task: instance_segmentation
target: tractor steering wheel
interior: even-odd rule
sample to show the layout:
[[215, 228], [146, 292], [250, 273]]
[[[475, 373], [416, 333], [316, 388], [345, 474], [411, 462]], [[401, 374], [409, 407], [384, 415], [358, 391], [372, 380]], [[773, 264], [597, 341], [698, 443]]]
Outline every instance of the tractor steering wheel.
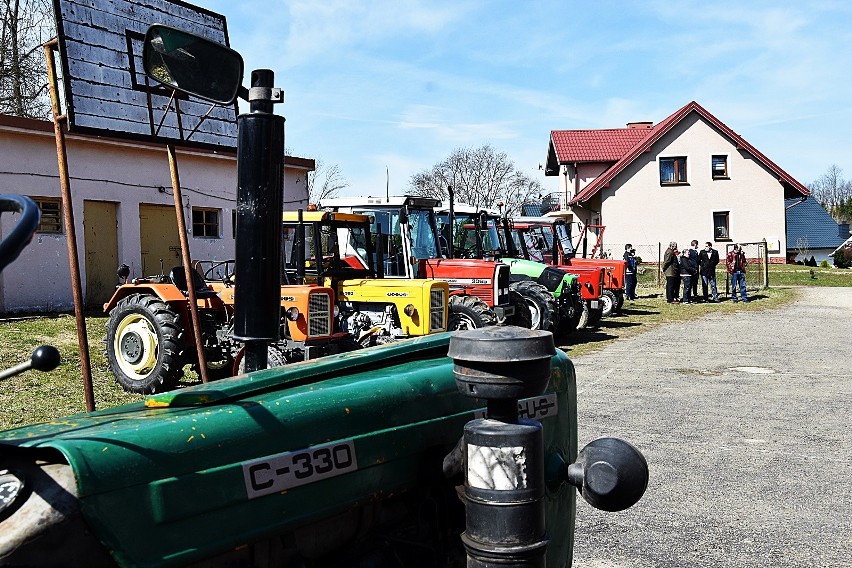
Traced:
[[25, 196], [7, 194], [0, 196], [0, 212], [16, 212], [21, 213], [21, 217], [17, 224], [7, 237], [0, 241], [0, 271], [17, 258], [20, 253], [30, 241], [38, 225], [40, 214], [39, 208], [33, 200]]

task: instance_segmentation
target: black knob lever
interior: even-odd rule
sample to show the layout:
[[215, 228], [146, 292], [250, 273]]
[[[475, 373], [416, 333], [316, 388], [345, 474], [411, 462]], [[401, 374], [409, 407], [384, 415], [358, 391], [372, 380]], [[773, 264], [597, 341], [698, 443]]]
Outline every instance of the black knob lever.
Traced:
[[649, 473], [647, 461], [640, 451], [628, 442], [617, 438], [601, 438], [591, 442], [579, 452], [576, 462], [568, 466], [565, 472], [565, 477], [569, 483], [577, 488], [587, 502], [596, 508], [611, 512], [624, 510], [637, 503], [646, 490], [649, 478]]
[[8, 369], [0, 371], [0, 380], [3, 380], [15, 376], [28, 370], [33, 369], [45, 372], [55, 369], [60, 364], [60, 353], [55, 347], [48, 345], [42, 345], [35, 350], [29, 360]]

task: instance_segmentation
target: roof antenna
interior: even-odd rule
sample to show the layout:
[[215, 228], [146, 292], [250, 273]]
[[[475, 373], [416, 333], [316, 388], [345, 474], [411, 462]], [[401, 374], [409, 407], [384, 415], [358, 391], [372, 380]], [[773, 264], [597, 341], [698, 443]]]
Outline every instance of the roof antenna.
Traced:
[[386, 168], [386, 203], [389, 203], [389, 169], [387, 165]]

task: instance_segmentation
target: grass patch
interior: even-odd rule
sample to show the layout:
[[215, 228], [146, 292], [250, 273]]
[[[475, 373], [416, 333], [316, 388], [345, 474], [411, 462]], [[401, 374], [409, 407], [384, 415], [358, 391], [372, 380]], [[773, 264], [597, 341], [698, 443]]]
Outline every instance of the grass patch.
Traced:
[[[66, 315], [16, 318], [0, 322], [0, 368], [7, 368], [26, 360], [39, 344], [52, 344], [60, 350], [63, 360], [57, 369], [49, 373], [29, 371], [0, 383], [0, 430], [50, 420], [85, 411], [75, 317]], [[696, 318], [709, 313], [730, 313], [774, 308], [795, 298], [796, 293], [793, 289], [773, 288], [769, 290], [750, 292], [754, 302], [743, 305], [727, 301], [720, 304], [670, 305], [665, 302], [664, 291], [656, 287], [656, 276], [651, 270], [640, 278], [639, 300], [625, 303], [623, 312], [619, 315], [604, 319], [598, 329], [575, 332], [561, 347], [574, 356], [599, 349], [620, 338], [631, 336], [657, 325]], [[104, 354], [105, 315], [93, 315], [86, 318], [96, 409], [102, 409], [143, 400], [144, 396], [124, 392], [115, 381]], [[197, 377], [188, 368], [183, 385], [199, 383]]]

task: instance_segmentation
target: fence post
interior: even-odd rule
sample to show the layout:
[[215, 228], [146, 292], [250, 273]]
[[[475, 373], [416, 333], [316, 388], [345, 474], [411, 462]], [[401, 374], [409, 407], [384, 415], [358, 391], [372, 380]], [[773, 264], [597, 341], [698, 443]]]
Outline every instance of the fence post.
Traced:
[[768, 290], [769, 286], [769, 264], [768, 246], [766, 238], [762, 239], [763, 255], [763, 288]]

